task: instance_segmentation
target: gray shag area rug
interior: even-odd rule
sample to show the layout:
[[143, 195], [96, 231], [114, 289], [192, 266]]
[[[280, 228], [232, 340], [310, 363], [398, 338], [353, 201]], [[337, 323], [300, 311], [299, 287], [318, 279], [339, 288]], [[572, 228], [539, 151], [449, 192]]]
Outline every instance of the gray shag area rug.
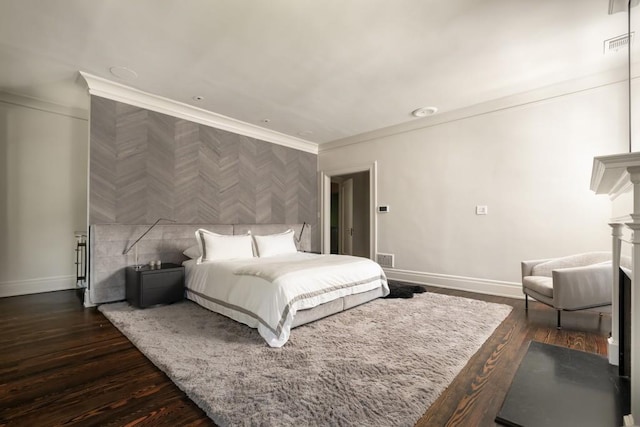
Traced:
[[412, 426], [446, 388], [490, 335], [512, 310], [511, 306], [425, 292], [410, 299], [379, 299], [293, 330], [289, 341], [283, 348], [270, 348], [255, 330], [207, 310], [189, 301], [141, 310], [133, 308], [124, 302], [99, 306], [100, 311], [220, 426]]

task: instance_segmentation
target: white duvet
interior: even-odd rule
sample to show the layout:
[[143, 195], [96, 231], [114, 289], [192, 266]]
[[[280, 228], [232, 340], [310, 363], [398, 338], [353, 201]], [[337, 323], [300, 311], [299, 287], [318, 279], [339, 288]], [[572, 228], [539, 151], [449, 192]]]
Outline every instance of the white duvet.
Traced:
[[293, 317], [298, 310], [312, 308], [320, 304], [348, 295], [360, 293], [383, 287], [383, 295], [387, 295], [389, 291], [385, 275], [380, 266], [369, 259], [342, 255], [318, 255], [306, 253], [298, 253], [273, 257], [226, 261], [219, 261], [196, 264], [195, 260], [185, 261], [187, 297], [200, 305], [257, 329], [271, 347], [280, 347], [288, 341]]

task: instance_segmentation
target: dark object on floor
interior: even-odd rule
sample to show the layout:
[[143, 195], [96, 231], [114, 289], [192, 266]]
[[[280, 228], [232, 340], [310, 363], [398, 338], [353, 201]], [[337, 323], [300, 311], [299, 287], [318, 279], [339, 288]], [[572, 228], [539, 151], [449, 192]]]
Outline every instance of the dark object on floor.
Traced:
[[606, 358], [599, 355], [532, 341], [517, 371], [501, 409], [495, 421], [500, 424], [516, 427], [592, 426], [599, 427], [623, 425], [622, 417], [630, 412], [630, 398], [629, 381], [617, 375], [617, 368], [609, 364]]
[[399, 282], [394, 282], [388, 281], [390, 292], [385, 298], [413, 298], [414, 293], [422, 293], [427, 292], [425, 288], [421, 286]]

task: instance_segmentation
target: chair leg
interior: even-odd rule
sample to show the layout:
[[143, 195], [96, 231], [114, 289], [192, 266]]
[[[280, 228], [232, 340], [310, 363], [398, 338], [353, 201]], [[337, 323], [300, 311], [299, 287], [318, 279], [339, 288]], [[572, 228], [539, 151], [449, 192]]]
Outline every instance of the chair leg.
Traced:
[[528, 294], [525, 294], [525, 311], [528, 311]]
[[557, 310], [557, 329], [561, 329], [561, 310]]

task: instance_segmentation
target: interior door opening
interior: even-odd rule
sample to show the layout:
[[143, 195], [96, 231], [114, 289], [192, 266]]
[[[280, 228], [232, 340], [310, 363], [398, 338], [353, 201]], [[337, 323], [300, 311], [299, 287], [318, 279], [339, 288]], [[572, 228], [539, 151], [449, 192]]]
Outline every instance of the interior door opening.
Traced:
[[366, 257], [370, 257], [370, 223], [371, 219], [370, 204], [370, 184], [369, 170], [356, 173], [331, 177], [330, 236], [330, 252], [334, 254], [352, 255]]

